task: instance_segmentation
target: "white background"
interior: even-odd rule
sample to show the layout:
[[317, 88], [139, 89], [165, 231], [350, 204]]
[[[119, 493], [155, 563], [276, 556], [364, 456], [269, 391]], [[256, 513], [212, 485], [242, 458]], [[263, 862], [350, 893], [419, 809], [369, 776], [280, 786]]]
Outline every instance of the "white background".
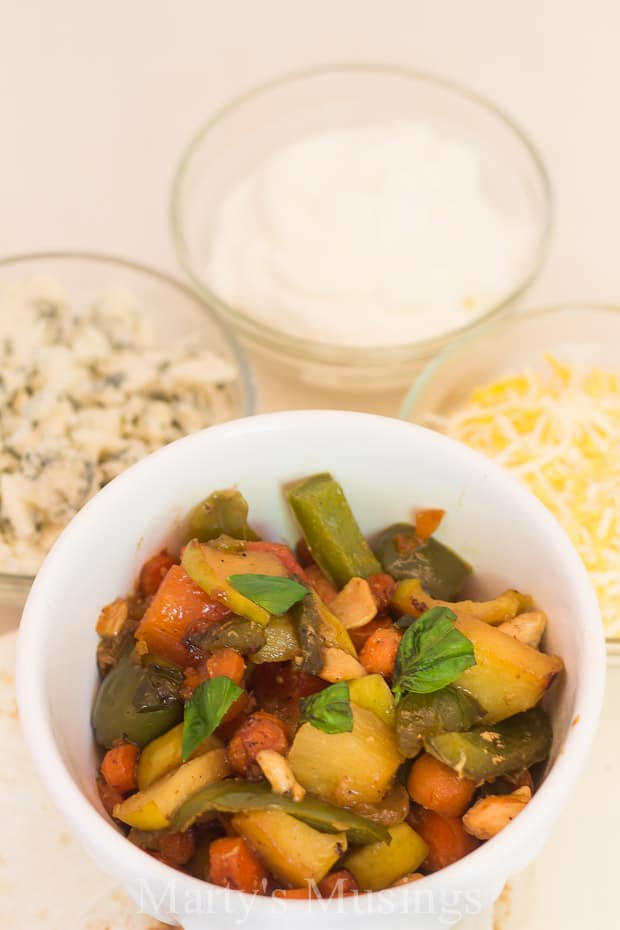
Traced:
[[167, 224], [167, 194], [177, 157], [192, 133], [216, 105], [255, 82], [291, 68], [335, 60], [388, 61], [432, 70], [459, 80], [496, 99], [535, 139], [549, 168], [556, 192], [556, 231], [550, 261], [533, 295], [544, 300], [592, 298], [620, 301], [620, 11], [616, 0], [176, 0], [0, 0], [0, 255], [37, 249], [80, 247], [110, 251], [176, 270]]
[[[285, 70], [335, 60], [388, 61], [442, 73], [494, 98], [535, 140], [550, 171], [556, 195], [556, 227], [549, 263], [531, 294], [530, 302], [570, 299], [620, 300], [620, 6], [615, 0], [275, 0], [19, 0], [0, 0], [0, 255], [43, 249], [84, 248], [108, 251], [176, 271], [167, 224], [167, 194], [177, 158], [192, 133], [215, 106], [254, 83]], [[539, 872], [541, 893], [532, 904], [537, 918], [527, 921], [528, 930], [568, 930], [573, 927], [613, 926], [618, 833], [620, 822], [617, 787], [620, 776], [616, 709], [620, 704], [620, 671], [609, 680], [607, 712], [585, 781], [559, 827]], [[262, 376], [263, 408], [310, 404], [314, 399]], [[366, 406], [394, 413], [387, 402], [368, 399]]]

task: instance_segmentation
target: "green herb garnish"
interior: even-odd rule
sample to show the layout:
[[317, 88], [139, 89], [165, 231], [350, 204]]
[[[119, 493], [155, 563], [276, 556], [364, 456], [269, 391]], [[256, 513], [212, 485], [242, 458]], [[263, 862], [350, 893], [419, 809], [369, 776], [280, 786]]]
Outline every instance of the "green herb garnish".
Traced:
[[241, 594], [273, 615], [281, 615], [306, 596], [309, 590], [307, 587], [289, 578], [259, 574], [234, 574], [228, 577], [228, 582]]
[[228, 710], [244, 690], [226, 676], [217, 676], [202, 683], [197, 687], [189, 701], [185, 704], [182, 740], [182, 758], [185, 762], [200, 744], [215, 731], [221, 722]]
[[350, 704], [349, 687], [346, 682], [338, 682], [301, 701], [301, 722], [307, 722], [316, 728], [330, 734], [334, 734], [353, 731], [353, 716]]
[[456, 629], [453, 622], [457, 617], [452, 611], [444, 607], [434, 607], [425, 613], [406, 630], [400, 644], [395, 664], [392, 687], [397, 701], [407, 692], [428, 693], [437, 691], [452, 683], [465, 670], [475, 664], [474, 650], [472, 642]]

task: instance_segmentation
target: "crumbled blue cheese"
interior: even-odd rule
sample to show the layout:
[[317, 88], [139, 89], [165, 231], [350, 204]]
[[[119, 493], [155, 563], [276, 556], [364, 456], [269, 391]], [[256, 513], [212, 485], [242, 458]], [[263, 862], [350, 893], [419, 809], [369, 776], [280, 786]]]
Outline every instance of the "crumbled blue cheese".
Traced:
[[194, 333], [163, 349], [132, 294], [122, 289], [111, 290], [89, 308], [73, 308], [59, 282], [39, 277], [16, 285], [0, 295], [0, 572], [33, 574], [63, 527], [95, 492], [127, 467], [154, 450], [182, 436], [231, 417], [231, 385], [237, 376], [232, 366], [207, 347]]

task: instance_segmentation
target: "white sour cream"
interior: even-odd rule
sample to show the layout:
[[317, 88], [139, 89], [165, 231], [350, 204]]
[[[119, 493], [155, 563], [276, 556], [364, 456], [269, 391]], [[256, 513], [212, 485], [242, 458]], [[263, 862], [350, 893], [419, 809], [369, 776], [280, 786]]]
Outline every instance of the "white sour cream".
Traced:
[[527, 229], [503, 216], [482, 192], [480, 163], [473, 147], [439, 138], [429, 126], [405, 121], [311, 135], [280, 149], [226, 194], [215, 215], [206, 274], [210, 287], [228, 303], [277, 330], [329, 343], [361, 347], [404, 343], [434, 337], [470, 322], [507, 295], [527, 261]]

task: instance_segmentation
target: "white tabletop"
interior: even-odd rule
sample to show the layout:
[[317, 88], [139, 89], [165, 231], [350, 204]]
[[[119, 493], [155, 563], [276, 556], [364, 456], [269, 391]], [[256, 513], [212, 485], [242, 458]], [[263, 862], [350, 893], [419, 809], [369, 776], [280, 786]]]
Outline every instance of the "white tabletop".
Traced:
[[[620, 302], [620, 121], [618, 117], [620, 6], [613, 0], [590, 0], [589, 4], [554, 0], [361, 0], [183, 0], [108, 0], [104, 5], [62, 0], [53, 3], [0, 1], [0, 127], [0, 255], [48, 249], [75, 248], [100, 250], [138, 259], [174, 272], [178, 271], [167, 227], [167, 193], [177, 159], [190, 135], [216, 105], [250, 85], [275, 73], [327, 61], [387, 61], [442, 73], [494, 98], [535, 140], [550, 171], [556, 195], [556, 228], [547, 266], [529, 295], [532, 303], [579, 299]], [[544, 877], [537, 920], [527, 930], [567, 930], [585, 925], [612, 926], [616, 837], [620, 829], [616, 792], [620, 773], [615, 710], [620, 706], [620, 672], [610, 675], [606, 714], [588, 773], [541, 866]], [[398, 406], [398, 396], [341, 398], [287, 384], [258, 367], [261, 410], [316, 406], [341, 406], [394, 414]], [[6, 613], [0, 617], [0, 630], [17, 621]]]

